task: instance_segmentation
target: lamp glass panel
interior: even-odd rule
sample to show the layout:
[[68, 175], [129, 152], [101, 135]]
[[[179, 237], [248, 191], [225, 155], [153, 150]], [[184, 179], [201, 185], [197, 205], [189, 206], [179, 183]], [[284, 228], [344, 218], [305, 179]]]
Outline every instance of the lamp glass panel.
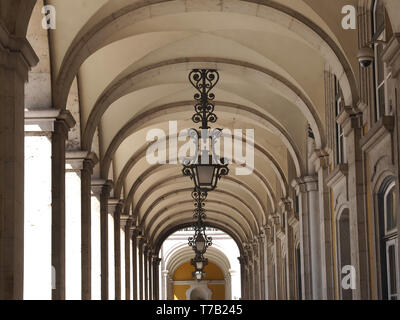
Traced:
[[205, 250], [205, 240], [203, 236], [201, 235], [203, 234], [199, 234], [196, 239], [196, 247], [197, 251], [202, 252]]
[[197, 166], [198, 180], [200, 185], [207, 185], [211, 186], [213, 181], [214, 170], [214, 166], [212, 165], [199, 165]]
[[197, 263], [196, 261], [196, 269], [198, 270], [202, 270], [203, 268], [203, 262], [202, 261], [198, 261]]

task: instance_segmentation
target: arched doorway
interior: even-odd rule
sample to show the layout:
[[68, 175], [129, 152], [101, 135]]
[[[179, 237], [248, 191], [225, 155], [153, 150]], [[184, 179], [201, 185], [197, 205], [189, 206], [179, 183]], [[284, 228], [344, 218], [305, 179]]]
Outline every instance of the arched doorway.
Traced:
[[210, 261], [204, 269], [205, 275], [205, 279], [199, 282], [193, 279], [192, 272], [195, 270], [189, 261], [180, 265], [175, 271], [173, 275], [173, 300], [226, 300], [225, 293], [226, 283], [223, 271], [221, 269], [218, 265]]

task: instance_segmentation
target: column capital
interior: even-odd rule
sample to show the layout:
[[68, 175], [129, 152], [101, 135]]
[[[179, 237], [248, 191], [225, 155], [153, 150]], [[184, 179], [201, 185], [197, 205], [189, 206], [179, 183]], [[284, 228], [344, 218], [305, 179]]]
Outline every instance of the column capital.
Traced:
[[164, 277], [168, 277], [169, 273], [169, 270], [163, 270], [162, 273]]
[[43, 109], [39, 110], [29, 110], [25, 111], [24, 116], [24, 123], [25, 127], [24, 131], [26, 132], [39, 134], [42, 133], [49, 133], [54, 132], [55, 128], [54, 129], [54, 124], [57, 120], [57, 119], [60, 114], [61, 110], [57, 109]]
[[263, 226], [264, 231], [266, 239], [265, 239], [268, 245], [268, 243], [273, 243], [273, 239], [274, 233], [272, 226], [269, 224], [267, 224]]
[[290, 212], [292, 209], [292, 201], [288, 198], [281, 198], [281, 200], [279, 202], [279, 206], [281, 207], [282, 211], [286, 212]]
[[133, 221], [132, 217], [128, 215], [121, 214], [120, 219], [121, 227], [128, 227], [130, 230], [131, 226], [131, 225]]
[[111, 180], [97, 179], [92, 179], [91, 184], [91, 188], [93, 193], [96, 195], [100, 196], [102, 192], [109, 193], [111, 190], [113, 186], [113, 182]]
[[66, 154], [66, 170], [69, 171], [87, 170], [91, 173], [93, 169], [94, 166], [98, 163], [98, 159], [97, 155], [93, 152], [81, 151], [67, 151]]
[[313, 191], [318, 191], [318, 176], [316, 175], [312, 175], [310, 176], [305, 176], [296, 178], [292, 183], [292, 185], [296, 190], [302, 193]]
[[73, 117], [69, 110], [61, 110], [59, 114], [56, 119], [57, 120], [56, 122], [55, 131], [60, 130], [65, 134], [67, 140], [69, 130], [75, 126], [76, 122]]
[[[68, 110], [52, 109], [43, 109], [41, 110], [29, 110], [24, 112], [24, 118], [25, 132], [40, 134], [54, 132], [60, 129], [66, 136], [70, 129], [74, 127], [76, 123], [72, 115]], [[57, 122], [58, 126], [55, 125]]]
[[124, 204], [124, 200], [112, 198], [108, 200], [108, 209], [109, 213], [115, 213], [117, 209], [121, 209], [122, 208]]
[[265, 231], [261, 231], [257, 237], [259, 244], [259, 245], [263, 245], [264, 244], [266, 240], [266, 236]]
[[252, 245], [248, 243], [245, 243], [244, 245], [244, 249], [246, 253], [247, 260], [247, 264], [248, 264], [252, 261], [253, 257], [253, 252]]
[[28, 40], [24, 37], [18, 37], [11, 35], [3, 24], [0, 24], [0, 64], [10, 66], [10, 62], [9, 59], [4, 59], [4, 53], [9, 55], [11, 54], [15, 55], [21, 63], [17, 63], [25, 67], [23, 68], [17, 66], [13, 66], [15, 70], [18, 70], [23, 80], [26, 81], [28, 80], [28, 71], [33, 67], [37, 65], [39, 61], [39, 59], [31, 45]]
[[345, 106], [337, 118], [337, 122], [341, 125], [345, 136], [348, 136], [353, 129], [358, 129], [362, 127], [362, 114], [359, 112], [355, 112], [352, 106]]
[[153, 255], [152, 258], [152, 262], [154, 267], [157, 268], [159, 267], [160, 263], [163, 260], [157, 256]]
[[238, 258], [239, 262], [242, 267], [246, 265], [246, 261], [245, 257], [241, 256], [239, 257]]
[[317, 171], [321, 168], [326, 169], [329, 167], [329, 156], [328, 152], [324, 151], [325, 150], [316, 149], [313, 153], [310, 158], [311, 162], [314, 164], [315, 168], [316, 172]]

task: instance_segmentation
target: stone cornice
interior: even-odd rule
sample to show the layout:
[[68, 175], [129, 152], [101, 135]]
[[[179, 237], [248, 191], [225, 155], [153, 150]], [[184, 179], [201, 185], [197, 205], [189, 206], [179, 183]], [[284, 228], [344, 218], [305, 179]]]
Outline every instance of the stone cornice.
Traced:
[[378, 122], [374, 124], [374, 125], [365, 136], [360, 139], [360, 144], [363, 151], [369, 151], [386, 136], [392, 134], [394, 129], [395, 121], [393, 116], [382, 116]]
[[7, 51], [10, 53], [16, 53], [20, 54], [23, 60], [26, 64], [28, 70], [33, 67], [36, 66], [39, 61], [39, 59], [29, 42], [26, 38], [19, 38], [9, 34], [7, 30], [1, 22], [0, 25], [0, 50]]
[[97, 155], [93, 152], [81, 151], [67, 151], [66, 154], [66, 158], [67, 170], [74, 171], [78, 170], [82, 170], [86, 167], [84, 167], [84, 162], [85, 162], [90, 165], [91, 169], [92, 168], [98, 163], [98, 159]]
[[25, 132], [28, 133], [36, 132], [38, 133], [42, 132], [43, 133], [54, 132], [54, 123], [60, 115], [61, 110], [57, 109], [42, 109], [40, 110], [31, 110], [25, 111], [24, 117], [25, 119], [24, 124], [25, 122]]

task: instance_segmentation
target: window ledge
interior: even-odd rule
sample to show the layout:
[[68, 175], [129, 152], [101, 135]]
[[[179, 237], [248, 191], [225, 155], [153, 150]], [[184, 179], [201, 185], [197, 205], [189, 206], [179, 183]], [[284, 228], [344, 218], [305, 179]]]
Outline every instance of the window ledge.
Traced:
[[360, 143], [363, 151], [368, 151], [372, 148], [387, 135], [391, 135], [394, 129], [394, 116], [383, 116], [379, 121], [375, 123], [371, 129], [365, 136], [360, 139]]
[[335, 184], [343, 178], [347, 178], [348, 172], [348, 165], [346, 164], [338, 164], [332, 172], [332, 173], [329, 174], [327, 178], [327, 184], [329, 188], [333, 187]]

